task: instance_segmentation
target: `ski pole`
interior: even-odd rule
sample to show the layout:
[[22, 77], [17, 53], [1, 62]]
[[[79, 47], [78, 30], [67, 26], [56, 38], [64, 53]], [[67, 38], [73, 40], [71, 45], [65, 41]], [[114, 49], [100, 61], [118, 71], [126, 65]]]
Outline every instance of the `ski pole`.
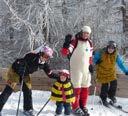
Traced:
[[38, 116], [48, 103], [50, 100], [50, 98], [49, 98], [40, 110], [36, 115], [37, 116]]
[[92, 102], [92, 106], [91, 110], [93, 110], [95, 98], [96, 97], [96, 93], [97, 89], [96, 80], [94, 78], [94, 90]]
[[24, 79], [23, 81], [25, 71], [26, 69], [26, 64], [23, 71], [23, 74], [21, 78], [22, 78], [20, 89], [20, 93], [19, 96], [17, 109], [16, 116], [18, 116], [19, 110], [20, 101], [21, 97], [22, 90]]
[[23, 83], [23, 78], [21, 82], [20, 92], [19, 96], [17, 109], [16, 116], [18, 116], [19, 110], [20, 100], [22, 91]]
[[96, 85], [94, 88], [94, 92], [92, 102], [92, 106], [91, 110], [93, 110], [95, 98], [96, 96]]

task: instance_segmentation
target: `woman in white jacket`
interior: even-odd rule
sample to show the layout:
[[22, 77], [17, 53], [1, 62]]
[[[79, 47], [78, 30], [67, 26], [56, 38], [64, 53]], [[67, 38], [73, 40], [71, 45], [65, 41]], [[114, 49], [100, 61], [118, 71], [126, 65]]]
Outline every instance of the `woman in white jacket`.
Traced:
[[91, 77], [90, 72], [92, 72], [92, 53], [92, 43], [90, 39], [91, 29], [89, 26], [84, 26], [80, 32], [76, 34], [76, 35], [72, 40], [70, 46], [67, 48], [62, 48], [61, 53], [64, 55], [69, 55], [67, 54], [72, 53], [70, 60], [70, 68], [71, 82], [73, 83], [75, 96], [75, 101], [72, 105], [73, 112], [77, 115], [82, 116], [89, 116], [89, 114], [87, 110], [86, 106], [88, 95], [88, 89], [91, 84]]

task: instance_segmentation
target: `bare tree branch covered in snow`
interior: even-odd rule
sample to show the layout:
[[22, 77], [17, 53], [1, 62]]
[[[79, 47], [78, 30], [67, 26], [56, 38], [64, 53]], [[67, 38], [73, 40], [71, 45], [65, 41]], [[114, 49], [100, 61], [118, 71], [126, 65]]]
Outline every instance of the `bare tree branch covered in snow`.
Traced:
[[[3, 3], [6, 7], [8, 14], [6, 12], [6, 14], [8, 21], [10, 21], [6, 28], [8, 35], [4, 41], [6, 40], [9, 46], [10, 44], [14, 46], [10, 47], [4, 47], [0, 49], [0, 53], [4, 54], [1, 58], [0, 56], [0, 61], [1, 61], [7, 57], [9, 57], [1, 64], [6, 66], [5, 62], [10, 63], [16, 58], [21, 56], [25, 53], [36, 48], [38, 46], [44, 43], [48, 43], [54, 50], [56, 54], [55, 55], [57, 56], [55, 60], [55, 64], [58, 60], [58, 59], [62, 60], [62, 58], [59, 58], [59, 50], [64, 40], [64, 36], [69, 33], [74, 34], [81, 30], [82, 26], [87, 25], [89, 25], [92, 29], [92, 39], [96, 48], [101, 47], [105, 45], [107, 41], [111, 40], [115, 40], [118, 44], [120, 49], [124, 42], [125, 44], [126, 39], [123, 32], [123, 21], [122, 12], [121, 8], [125, 6], [122, 4], [122, 0], [2, 0], [1, 3]], [[1, 33], [5, 30], [0, 29], [0, 35], [2, 35]], [[2, 21], [0, 24], [2, 24], [4, 20], [0, 20]], [[9, 54], [13, 54], [13, 56], [11, 55]]]

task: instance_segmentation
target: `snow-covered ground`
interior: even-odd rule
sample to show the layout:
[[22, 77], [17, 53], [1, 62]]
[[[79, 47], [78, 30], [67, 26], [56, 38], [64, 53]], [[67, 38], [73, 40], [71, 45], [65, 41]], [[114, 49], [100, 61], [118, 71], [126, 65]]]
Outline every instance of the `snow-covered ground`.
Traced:
[[[98, 98], [100, 97], [94, 96], [89, 96], [89, 100], [87, 105], [90, 115], [91, 116], [128, 116], [128, 114], [122, 112], [113, 108], [114, 109], [110, 109], [106, 108], [98, 103], [100, 99]], [[50, 92], [48, 91], [39, 91], [33, 90], [33, 96], [34, 112], [35, 114], [39, 111], [49, 98], [50, 96]], [[17, 107], [19, 95], [19, 92], [17, 92], [12, 94], [4, 107], [3, 111], [2, 112], [3, 115], [1, 116], [15, 116], [16, 114]], [[42, 112], [41, 112], [39, 116], [54, 116], [54, 112], [56, 107], [54, 102], [50, 101], [46, 106]], [[119, 104], [123, 106], [124, 108], [128, 110], [128, 98], [120, 98], [118, 97], [117, 99]], [[21, 97], [21, 101], [20, 106], [19, 116], [25, 116], [22, 113], [23, 108], [23, 104], [22, 99], [23, 101], [23, 97]]]

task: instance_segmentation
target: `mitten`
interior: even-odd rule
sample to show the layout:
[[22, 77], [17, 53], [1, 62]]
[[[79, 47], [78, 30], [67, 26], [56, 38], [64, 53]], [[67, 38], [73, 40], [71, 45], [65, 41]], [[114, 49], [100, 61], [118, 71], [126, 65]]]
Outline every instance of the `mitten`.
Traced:
[[61, 51], [60, 51], [63, 56], [67, 56], [69, 54], [69, 50], [66, 48], [62, 48]]
[[126, 72], [125, 75], [128, 75], [128, 72]]
[[90, 73], [93, 73], [94, 72], [94, 68], [92, 64], [91, 65], [90, 63], [89, 68]]
[[50, 67], [48, 63], [44, 63], [43, 67], [41, 68], [46, 72], [44, 73], [49, 74], [51, 71]]
[[65, 41], [63, 45], [63, 48], [69, 48], [70, 42], [71, 44], [72, 35], [71, 34], [67, 34], [65, 37]]

